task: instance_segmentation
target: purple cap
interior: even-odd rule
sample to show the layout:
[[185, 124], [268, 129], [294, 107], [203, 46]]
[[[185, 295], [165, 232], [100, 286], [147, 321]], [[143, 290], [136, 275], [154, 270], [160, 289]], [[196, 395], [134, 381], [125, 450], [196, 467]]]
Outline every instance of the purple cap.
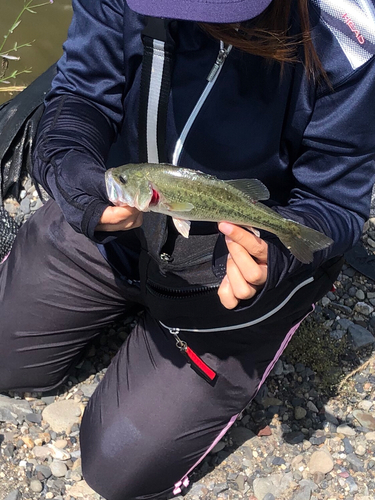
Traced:
[[231, 23], [243, 21], [254, 18], [261, 13], [268, 7], [272, 0], [127, 0], [129, 7], [136, 12], [145, 15], [176, 19], [215, 23]]

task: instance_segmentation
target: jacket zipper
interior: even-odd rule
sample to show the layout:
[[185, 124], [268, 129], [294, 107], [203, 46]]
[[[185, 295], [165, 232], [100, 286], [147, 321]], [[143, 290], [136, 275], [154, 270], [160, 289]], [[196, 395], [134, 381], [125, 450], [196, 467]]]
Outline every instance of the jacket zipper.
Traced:
[[183, 148], [184, 143], [197, 116], [214, 85], [220, 73], [226, 59], [232, 48], [232, 45], [225, 46], [224, 42], [220, 41], [220, 49], [216, 60], [207, 77], [207, 83], [200, 97], [188, 119], [177, 141], [172, 160], [172, 165], [177, 165]]

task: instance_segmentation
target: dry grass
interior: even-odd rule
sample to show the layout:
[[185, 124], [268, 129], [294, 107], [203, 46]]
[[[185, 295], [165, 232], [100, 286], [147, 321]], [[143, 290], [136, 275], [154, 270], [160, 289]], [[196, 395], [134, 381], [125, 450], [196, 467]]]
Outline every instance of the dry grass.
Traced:
[[20, 92], [26, 88], [25, 86], [7, 86], [5, 87], [0, 87], [0, 92], [10, 92], [8, 93], [16, 92]]

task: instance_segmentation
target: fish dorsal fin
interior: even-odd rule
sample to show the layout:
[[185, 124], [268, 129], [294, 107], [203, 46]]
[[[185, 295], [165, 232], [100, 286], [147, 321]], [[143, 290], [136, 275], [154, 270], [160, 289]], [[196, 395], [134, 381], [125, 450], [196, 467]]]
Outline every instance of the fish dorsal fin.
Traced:
[[235, 179], [233, 180], [228, 180], [224, 182], [226, 182], [235, 188], [239, 190], [249, 197], [255, 201], [262, 200], [266, 200], [270, 198], [270, 194], [267, 188], [260, 180], [256, 179]]

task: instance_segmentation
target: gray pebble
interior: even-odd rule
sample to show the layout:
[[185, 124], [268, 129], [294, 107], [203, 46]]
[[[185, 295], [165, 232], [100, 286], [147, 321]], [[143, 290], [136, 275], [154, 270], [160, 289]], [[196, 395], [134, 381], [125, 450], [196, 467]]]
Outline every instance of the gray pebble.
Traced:
[[363, 301], [365, 298], [365, 294], [361, 289], [357, 289], [359, 290], [356, 290], [355, 295], [356, 296], [358, 300]]
[[26, 420], [32, 423], [40, 424], [42, 420], [42, 415], [37, 413], [31, 413], [26, 415]]
[[35, 469], [36, 471], [41, 473], [44, 477], [46, 479], [47, 479], [52, 475], [52, 471], [51, 471], [50, 467], [43, 465], [37, 465]]
[[267, 493], [263, 498], [263, 500], [275, 500], [275, 496], [271, 493]]
[[365, 328], [361, 326], [356, 324], [351, 324], [353, 325], [349, 325], [348, 332], [352, 341], [354, 349], [358, 349], [375, 343], [375, 337]]
[[347, 437], [343, 439], [343, 441], [344, 449], [346, 454], [350, 454], [354, 452], [353, 447], [350, 442], [348, 438]]
[[50, 468], [53, 475], [58, 478], [63, 477], [64, 477], [68, 470], [68, 468], [64, 462], [58, 461], [56, 460], [51, 463]]
[[40, 480], [34, 479], [30, 481], [30, 487], [31, 491], [35, 492], [36, 493], [40, 493], [43, 489], [43, 485]]
[[21, 492], [17, 489], [9, 493], [4, 499], [5, 500], [21, 500]]
[[364, 471], [363, 462], [353, 453], [346, 455], [346, 459], [352, 467], [355, 472], [360, 471], [358, 472], [362, 472]]
[[26, 214], [26, 215], [30, 213], [30, 202], [29, 198], [23, 198], [20, 204], [20, 208], [23, 213]]

